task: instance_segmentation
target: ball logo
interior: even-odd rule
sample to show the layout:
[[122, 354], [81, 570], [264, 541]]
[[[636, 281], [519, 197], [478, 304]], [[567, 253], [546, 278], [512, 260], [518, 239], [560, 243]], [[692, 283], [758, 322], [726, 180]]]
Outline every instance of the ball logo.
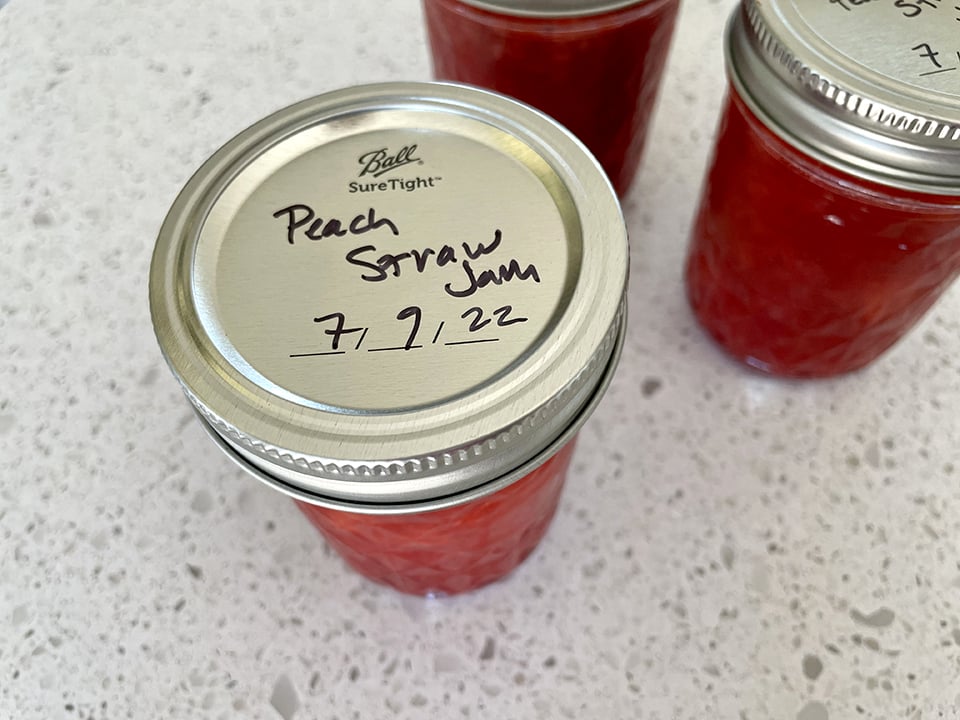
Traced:
[[416, 163], [422, 164], [422, 160], [416, 156], [417, 143], [404, 147], [391, 154], [388, 148], [382, 148], [365, 153], [357, 159], [361, 167], [358, 177], [371, 176], [376, 178], [410, 164]]

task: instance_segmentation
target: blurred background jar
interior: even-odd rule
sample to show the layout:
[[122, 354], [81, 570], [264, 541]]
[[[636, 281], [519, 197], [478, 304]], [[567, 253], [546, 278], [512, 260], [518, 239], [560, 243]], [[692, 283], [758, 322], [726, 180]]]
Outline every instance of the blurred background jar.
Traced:
[[663, 73], [680, 0], [457, 0], [424, 0], [424, 9], [435, 77], [493, 89], [521, 100], [553, 116], [580, 138], [600, 161], [621, 197], [627, 194], [641, 159], [648, 126]]
[[844, 2], [800, 3], [789, 0], [744, 0], [728, 24], [726, 50], [730, 87], [692, 235], [686, 271], [688, 296], [701, 325], [733, 356], [759, 370], [783, 376], [812, 377], [835, 375], [863, 368], [899, 340], [931, 307], [960, 271], [960, 11], [951, 3], [858, 3]]

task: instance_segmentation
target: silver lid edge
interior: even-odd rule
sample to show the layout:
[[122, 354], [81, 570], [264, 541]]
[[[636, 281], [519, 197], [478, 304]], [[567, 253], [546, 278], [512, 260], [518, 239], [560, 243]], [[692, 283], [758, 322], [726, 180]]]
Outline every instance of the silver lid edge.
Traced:
[[[383, 481], [397, 480], [407, 482], [418, 477], [422, 479], [417, 490], [405, 493], [409, 498], [427, 498], [441, 488], [446, 493], [455, 493], [490, 480], [487, 476], [503, 466], [505, 455], [517, 464], [525, 462], [556, 436], [595, 394], [597, 386], [592, 383], [618, 355], [626, 309], [624, 298], [615, 319], [597, 351], [577, 376], [560, 392], [534, 411], [511, 425], [464, 446], [442, 449], [426, 455], [398, 458], [368, 463], [349, 462], [300, 454], [269, 444], [247, 435], [211, 411], [181, 382], [183, 392], [205, 422], [235, 451], [261, 470], [305, 490], [341, 498], [361, 496], [368, 502], [384, 502], [391, 494]], [[498, 464], [484, 467], [486, 458], [498, 454]], [[360, 478], [378, 479], [377, 483], [357, 483]]]
[[[758, 0], [745, 0], [732, 12], [725, 35], [725, 55], [730, 78], [740, 96], [757, 116], [781, 139], [833, 168], [888, 186], [918, 192], [960, 196], [960, 124], [907, 112], [875, 99], [851, 92], [836, 81], [797, 57], [766, 23]], [[948, 144], [924, 145], [915, 141], [928, 138], [942, 140]]]
[[206, 421], [204, 416], [198, 412], [197, 418], [202, 428], [228, 458], [242, 470], [274, 490], [280, 491], [292, 499], [327, 508], [368, 515], [394, 515], [433, 511], [464, 504], [494, 493], [525, 477], [571, 441], [590, 417], [605, 394], [615, 374], [622, 352], [626, 331], [626, 305], [621, 314], [612, 351], [600, 380], [575, 418], [534, 455], [509, 472], [480, 485], [473, 485], [458, 493], [406, 502], [358, 502], [317, 494], [279, 477], [255, 464]]
[[[326, 473], [333, 484], [349, 482], [351, 491], [344, 494], [374, 499], [396, 479], [415, 479], [412, 493], [395, 486], [387, 497], [423, 497], [461, 491], [503, 474], [509, 468], [524, 462], [535, 449], [530, 440], [531, 436], [538, 446], [549, 441], [594, 392], [604, 362], [616, 340], [616, 328], [623, 311], [622, 307], [614, 307], [610, 324], [604, 326], [604, 338], [591, 354], [582, 356], [584, 365], [572, 381], [544, 407], [508, 427], [474, 443], [427, 457], [361, 464], [297, 455], [277, 445], [268, 445], [242, 433], [196, 397], [181, 376], [185, 359], [182, 350], [160, 344], [167, 362], [194, 406], [210, 420], [219, 420], [218, 426], [227, 437], [234, 436], [236, 451], [251, 457], [270, 471], [314, 480]], [[188, 334], [190, 329], [177, 319], [175, 288], [169, 287], [175, 267], [186, 262], [184, 254], [169, 251], [159, 256], [160, 244], [155, 249], [151, 272], [151, 311], [158, 336]], [[276, 132], [295, 132], [298, 125], [311, 115], [311, 99], [287, 108], [284, 122], [271, 115], [232, 139], [208, 161], [219, 168], [215, 174], [230, 170], [236, 146], [245, 146], [250, 150], [260, 145], [254, 138]], [[411, 98], [430, 100], [433, 89], [442, 88], [445, 95], [461, 91], [489, 96], [493, 100], [496, 96], [478, 89], [447, 83], [391, 83], [350, 88], [326, 94], [326, 98], [378, 96], [388, 89]], [[184, 208], [200, 201], [187, 190], [206, 183], [201, 180], [204, 163], [174, 202], [160, 235], [187, 232], [195, 218]], [[595, 176], [591, 170], [589, 187], [603, 196], [609, 195], [611, 207], [615, 206], [612, 187], [597, 165]], [[587, 156], [573, 165], [583, 171], [585, 162], [592, 167], [597, 164], [580, 142], [558, 127], [547, 136], [564, 135], [566, 146], [576, 144]], [[566, 157], [555, 158], [564, 165], [562, 174], [573, 172]], [[418, 481], [417, 474], [435, 472], [425, 484]], [[590, 213], [608, 212], [606, 199]], [[546, 117], [526, 105], [523, 113]], [[450, 468], [461, 476], [452, 478], [442, 472]], [[621, 215], [616, 230], [626, 236]], [[219, 182], [203, 192], [216, 194]], [[496, 455], [498, 462], [494, 468], [487, 459]], [[574, 398], [568, 406], [562, 406], [559, 400]], [[501, 117], [490, 109], [490, 118]], [[626, 268], [620, 280], [626, 284]], [[160, 304], [161, 294], [169, 299]], [[553, 411], [562, 407], [565, 413]], [[215, 366], [213, 375], [220, 375]], [[453, 102], [450, 96], [443, 102]]]

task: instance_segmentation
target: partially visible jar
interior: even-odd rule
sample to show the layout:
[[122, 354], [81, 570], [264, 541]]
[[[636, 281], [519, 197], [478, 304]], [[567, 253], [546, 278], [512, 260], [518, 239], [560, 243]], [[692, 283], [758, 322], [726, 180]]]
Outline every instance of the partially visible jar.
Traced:
[[414, 594], [453, 594], [474, 589], [507, 575], [536, 548], [556, 510], [577, 434], [608, 386], [622, 347], [628, 256], [626, 230], [615, 194], [599, 165], [563, 127], [518, 102], [480, 89], [433, 83], [389, 83], [335, 91], [277, 112], [230, 141], [201, 168], [178, 197], [161, 230], [151, 268], [151, 310], [160, 347], [213, 440], [247, 472], [289, 496], [349, 564], [368, 578]]
[[626, 195], [638, 168], [669, 49], [680, 1], [676, 0], [423, 0], [435, 78], [479, 85], [517, 98], [551, 115], [572, 130], [599, 159], [621, 197]]
[[[686, 270], [688, 297], [701, 324], [734, 357], [759, 370], [788, 377], [821, 377], [847, 373], [868, 365], [901, 338], [922, 317], [960, 272], [960, 89], [952, 78], [960, 77], [960, 58], [933, 53], [960, 45], [951, 32], [950, 9], [930, 6], [914, 16], [890, 4], [857, 5], [844, 3], [799, 5], [789, 0], [744, 0], [727, 27], [727, 59], [731, 83], [693, 231]], [[913, 48], [901, 40], [908, 28], [931, 41]], [[867, 46], [857, 39], [872, 37]]]

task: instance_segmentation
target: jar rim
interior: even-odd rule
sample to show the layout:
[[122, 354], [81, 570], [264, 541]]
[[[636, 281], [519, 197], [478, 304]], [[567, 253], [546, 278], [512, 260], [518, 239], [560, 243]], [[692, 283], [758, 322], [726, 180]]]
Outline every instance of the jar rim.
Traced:
[[598, 15], [625, 9], [634, 6], [654, 3], [659, 0], [457, 0], [467, 5], [491, 12], [519, 17], [538, 18], [568, 18]]
[[[889, 71], [872, 66], [869, 59], [849, 57], [839, 45], [848, 37], [839, 31], [828, 41], [824, 39], [824, 27], [835, 21], [827, 5], [800, 8], [793, 0], [744, 0], [733, 12], [727, 25], [725, 49], [728, 72], [735, 89], [763, 123], [791, 145], [836, 168], [883, 185], [922, 192], [949, 195], [960, 195], [960, 94], [919, 87]], [[864, 6], [864, 12], [878, 12], [886, 8], [874, 3]], [[856, 28], [859, 38], [866, 33], [862, 25]], [[852, 23], [856, 20], [839, 14], [842, 21]]]
[[[598, 392], [620, 340], [629, 259], [625, 223], [612, 186], [595, 159], [567, 130], [541, 112], [494, 93], [450, 83], [385, 83], [338, 90], [281, 110], [247, 129], [215, 153], [189, 181], [168, 214], [158, 238], [150, 273], [151, 312], [160, 347], [193, 406], [231, 447], [267, 473], [312, 495], [359, 504], [403, 504], [460, 494], [501, 477], [551, 445]], [[327, 218], [338, 207], [371, 207], [352, 219], [312, 221], [274, 208], [306, 196], [322, 198]], [[294, 352], [290, 340], [309, 335], [310, 349], [338, 334], [354, 311], [362, 317], [347, 346], [328, 352]], [[438, 243], [453, 233], [468, 234], [475, 223], [504, 232], [461, 251]], [[491, 307], [450, 291], [447, 272], [470, 276]], [[331, 309], [334, 299], [343, 306], [339, 324], [316, 326], [314, 306]], [[343, 250], [360, 242], [368, 259], [358, 267]], [[429, 336], [413, 341], [421, 323], [421, 306], [431, 312]], [[446, 321], [458, 322], [460, 335], [442, 341]], [[377, 332], [405, 334], [413, 322], [413, 333], [399, 345]], [[369, 168], [371, 142], [378, 147], [378, 170]], [[368, 184], [378, 200], [355, 199]], [[497, 329], [493, 338], [471, 334], [484, 328]], [[411, 238], [398, 237], [409, 221], [414, 230]], [[508, 232], [516, 248], [503, 253]], [[468, 273], [465, 251], [478, 267]], [[400, 252], [415, 240], [420, 250]], [[372, 281], [401, 277], [391, 285]], [[363, 237], [350, 241], [348, 227]]]
[[272, 468], [259, 461], [223, 435], [194, 407], [198, 421], [203, 429], [226, 456], [237, 466], [263, 483], [295, 500], [330, 509], [369, 515], [402, 515], [440, 510], [465, 504], [492, 494], [524, 478], [543, 464], [576, 438], [578, 432], [593, 413], [606, 392], [617, 368], [625, 339], [626, 317], [626, 312], [621, 317], [615, 346], [607, 366], [593, 393], [574, 420], [535, 455], [527, 459], [523, 463], [484, 483], [453, 494], [403, 502], [357, 502], [340, 496], [319, 494], [271, 473]]

